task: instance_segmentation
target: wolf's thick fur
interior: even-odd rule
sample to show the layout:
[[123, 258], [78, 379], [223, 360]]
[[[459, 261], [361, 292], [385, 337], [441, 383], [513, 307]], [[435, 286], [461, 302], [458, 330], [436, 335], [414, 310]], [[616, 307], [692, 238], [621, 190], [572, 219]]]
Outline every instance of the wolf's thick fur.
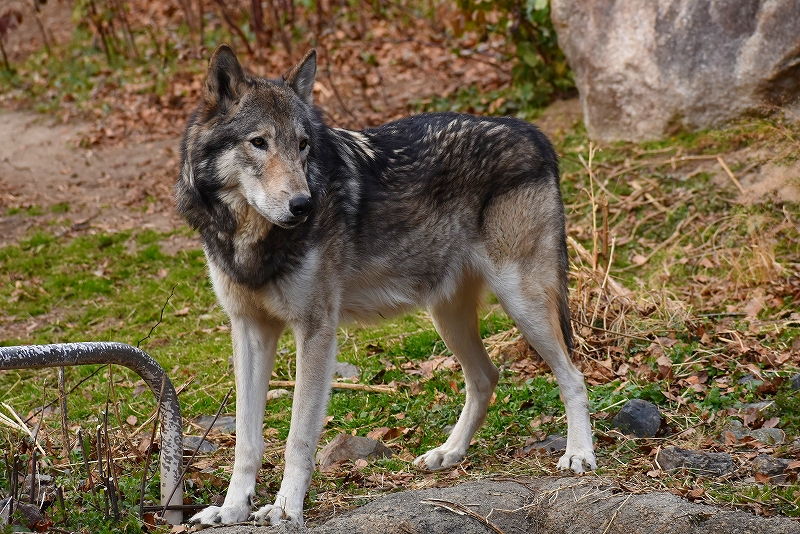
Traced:
[[577, 472], [596, 468], [584, 378], [571, 362], [572, 337], [567, 299], [567, 256], [557, 157], [545, 136], [535, 126], [510, 118], [486, 118], [448, 113], [419, 115], [359, 132], [326, 127], [311, 98], [317, 64], [313, 51], [281, 78], [270, 80], [245, 75], [232, 49], [224, 44], [212, 56], [201, 105], [188, 126], [182, 147], [183, 165], [176, 192], [178, 210], [202, 236], [214, 289], [231, 322], [237, 395], [235, 464], [227, 495], [222, 507], [209, 507], [191, 519], [204, 526], [245, 521], [251, 514], [255, 478], [262, 461], [264, 408], [278, 337], [290, 325], [297, 339], [296, 387], [282, 483], [274, 504], [263, 507], [253, 515], [259, 524], [274, 524], [284, 520], [302, 523], [303, 500], [314, 468], [314, 456], [327, 408], [337, 348], [336, 333], [339, 321], [372, 320], [421, 306], [427, 307], [440, 334], [465, 371], [466, 404], [447, 442], [417, 458], [415, 464], [430, 469], [447, 468], [462, 461], [474, 432], [482, 425], [498, 374], [480, 339], [476, 309], [486, 287], [493, 292], [529, 342], [551, 367], [559, 384], [568, 422], [568, 445], [557, 466]]

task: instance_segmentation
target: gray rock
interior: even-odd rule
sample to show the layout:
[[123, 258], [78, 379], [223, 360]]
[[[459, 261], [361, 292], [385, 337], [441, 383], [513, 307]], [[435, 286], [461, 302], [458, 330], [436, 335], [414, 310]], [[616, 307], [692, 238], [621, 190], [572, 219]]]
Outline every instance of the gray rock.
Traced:
[[730, 455], [723, 453], [714, 453], [702, 451], [697, 451], [687, 450], [676, 447], [668, 447], [660, 451], [657, 457], [657, 461], [661, 468], [669, 471], [679, 469], [686, 469], [704, 475], [721, 476], [735, 471], [735, 465]]
[[790, 384], [792, 388], [796, 390], [800, 390], [800, 373], [791, 378], [790, 380]]
[[586, 126], [590, 137], [605, 140], [638, 140], [662, 138], [681, 128], [692, 130], [720, 124], [740, 116], [759, 112], [767, 104], [784, 104], [796, 99], [800, 85], [800, 69], [797, 62], [800, 45], [800, 2], [793, 0], [639, 0], [621, 2], [613, 0], [551, 0], [551, 11], [559, 42], [573, 70], [583, 109]]
[[750, 435], [750, 429], [744, 426], [742, 422], [734, 419], [729, 421], [728, 426], [722, 430], [720, 441], [724, 442], [725, 432], [729, 432], [735, 436], [737, 440], [741, 440], [745, 437]]
[[20, 501], [15, 501], [14, 504], [15, 511], [21, 513], [25, 519], [27, 525], [34, 525], [40, 523], [44, 523], [45, 519], [44, 515], [41, 511], [38, 506]]
[[[234, 526], [214, 529], [213, 534], [265, 534], [269, 533], [300, 534], [467, 534], [568, 532], [572, 534], [597, 534], [605, 531], [630, 534], [753, 534], [800, 534], [800, 523], [784, 517], [764, 518], [745, 512], [692, 503], [669, 493], [631, 494], [620, 490], [615, 484], [594, 476], [509, 480], [478, 480], [447, 488], [436, 488], [388, 494], [377, 498], [365, 506], [338, 515], [321, 526], [303, 527], [284, 525], [273, 527]], [[475, 512], [473, 516], [462, 512], [459, 507]]]
[[0, 500], [0, 527], [6, 527], [10, 522], [11, 506], [12, 500], [10, 496]]
[[208, 441], [204, 440], [201, 436], [185, 435], [183, 439], [183, 448], [185, 452], [192, 453], [197, 449], [199, 453], [210, 453], [215, 451], [219, 448], [217, 445]]
[[532, 452], [549, 454], [551, 453], [560, 452], [566, 450], [567, 441], [565, 437], [555, 434], [553, 435], [547, 435], [543, 440], [532, 443], [523, 447], [520, 451], [523, 455]]
[[55, 480], [52, 476], [38, 473], [36, 475], [36, 484], [34, 488], [31, 487], [33, 479], [32, 475], [28, 474], [24, 479], [21, 490], [21, 495], [30, 496], [32, 489], [34, 490], [34, 500], [38, 503], [52, 495], [54, 491], [53, 485]]
[[747, 412], [751, 410], [755, 410], [758, 412], [763, 412], [775, 404], [774, 400], [766, 400], [752, 403], [744, 404], [740, 409], [741, 412]]
[[750, 431], [750, 437], [766, 445], [777, 445], [783, 443], [786, 437], [784, 431], [778, 428], [758, 428]]
[[632, 399], [626, 403], [618, 413], [612, 420], [612, 425], [627, 434], [632, 434], [639, 438], [650, 437], [655, 436], [659, 429], [661, 424], [661, 415], [658, 407], [647, 401], [640, 399]]
[[757, 473], [769, 476], [772, 483], [783, 483], [786, 479], [784, 472], [791, 462], [790, 460], [781, 458], [774, 458], [766, 454], [759, 454], [752, 462], [753, 470]]
[[322, 470], [335, 463], [346, 460], [369, 459], [388, 457], [392, 456], [391, 450], [382, 443], [376, 440], [367, 437], [355, 436], [345, 433], [341, 433], [319, 451], [316, 458]]
[[196, 425], [205, 430], [213, 423], [211, 432], [233, 433], [235, 430], [235, 416], [227, 415], [221, 415], [214, 423], [214, 416], [200, 416], [193, 419], [192, 422]]
[[360, 368], [353, 364], [346, 362], [337, 361], [335, 369], [335, 374], [343, 378], [357, 378], [360, 376], [361, 372]]

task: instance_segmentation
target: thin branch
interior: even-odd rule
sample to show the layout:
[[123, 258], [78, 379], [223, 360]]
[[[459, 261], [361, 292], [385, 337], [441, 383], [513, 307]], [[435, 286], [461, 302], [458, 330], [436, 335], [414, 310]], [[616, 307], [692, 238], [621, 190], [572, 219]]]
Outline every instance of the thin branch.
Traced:
[[[340, 382], [332, 382], [331, 387], [335, 389], [357, 390], [362, 391], [384, 393], [393, 393], [397, 391], [394, 387], [387, 385], [375, 385]], [[283, 387], [296, 387], [296, 381], [290, 380], [291, 381], [272, 380], [270, 382], [270, 386]]]
[[161, 310], [159, 319], [157, 323], [152, 327], [147, 335], [143, 338], [138, 341], [136, 347], [139, 348], [140, 344], [144, 341], [150, 338], [155, 329], [162, 323], [165, 309], [168, 303], [172, 296], [174, 296], [174, 292], [176, 285], [173, 285], [170, 295], [167, 298]]
[[466, 515], [475, 519], [476, 519], [491, 529], [497, 534], [505, 534], [505, 532], [487, 519], [487, 518], [460, 504], [435, 498], [430, 498], [419, 501], [422, 504], [428, 504], [443, 508], [459, 515]]

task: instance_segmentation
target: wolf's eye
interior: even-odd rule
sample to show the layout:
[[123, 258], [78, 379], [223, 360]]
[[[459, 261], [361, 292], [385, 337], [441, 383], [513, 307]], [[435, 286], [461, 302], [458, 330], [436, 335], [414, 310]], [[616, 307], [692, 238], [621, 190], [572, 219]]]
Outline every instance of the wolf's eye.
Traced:
[[261, 137], [256, 137], [251, 140], [252, 145], [258, 148], [262, 148], [266, 146], [266, 141]]
[[301, 151], [305, 150], [308, 146], [308, 140], [304, 139], [302, 139], [299, 144], [299, 148]]

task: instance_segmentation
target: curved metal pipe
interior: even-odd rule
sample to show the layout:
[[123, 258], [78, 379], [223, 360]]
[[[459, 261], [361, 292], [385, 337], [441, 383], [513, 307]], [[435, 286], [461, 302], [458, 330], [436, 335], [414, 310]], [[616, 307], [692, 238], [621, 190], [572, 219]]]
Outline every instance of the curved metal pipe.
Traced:
[[[82, 342], [76, 343], [5, 347], [0, 347], [0, 370], [71, 366], [94, 364], [113, 364], [125, 366], [138, 374], [148, 385], [158, 401], [163, 386], [163, 397], [160, 402], [161, 433], [162, 437], [160, 461], [161, 499], [161, 506], [181, 505], [183, 501], [183, 489], [180, 480], [183, 457], [182, 418], [177, 393], [162, 367], [144, 351], [126, 344], [113, 342]], [[164, 519], [170, 524], [180, 524], [182, 520], [182, 512], [178, 510], [167, 510]]]

